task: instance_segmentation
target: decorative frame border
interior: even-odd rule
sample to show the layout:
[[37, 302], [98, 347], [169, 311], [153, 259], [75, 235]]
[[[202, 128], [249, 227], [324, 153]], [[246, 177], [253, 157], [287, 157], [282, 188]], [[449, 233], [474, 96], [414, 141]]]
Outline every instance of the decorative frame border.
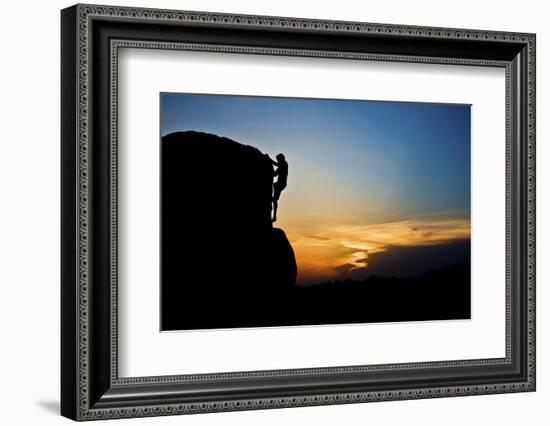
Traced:
[[[439, 397], [525, 391], [533, 391], [535, 387], [535, 90], [535, 38], [533, 34], [408, 26], [222, 14], [82, 5], [77, 5], [74, 10], [78, 25], [76, 88], [78, 92], [76, 177], [78, 182], [76, 231], [77, 272], [76, 283], [77, 361], [75, 365], [77, 406], [64, 411], [69, 417], [80, 420], [252, 409]], [[89, 314], [90, 264], [90, 159], [89, 136], [90, 92], [90, 30], [92, 20], [98, 18], [117, 18], [153, 22], [163, 21], [283, 29], [288, 28], [332, 32], [393, 35], [409, 35], [414, 37], [459, 40], [502, 41], [525, 44], [527, 51], [527, 194], [526, 198], [528, 239], [527, 247], [527, 381], [475, 386], [456, 386], [369, 392], [335, 393], [307, 396], [224, 400], [198, 403], [169, 403], [131, 407], [94, 408], [90, 398], [90, 318]], [[510, 124], [512, 87], [511, 66], [508, 61], [501, 61], [341, 52], [181, 43], [111, 39], [110, 87], [111, 93], [111, 244], [111, 358], [110, 379], [113, 386], [131, 384], [142, 385], [235, 378], [374, 371], [399, 369], [506, 364], [511, 362], [511, 267], [510, 263], [511, 249], [511, 152], [510, 143], [512, 135]], [[117, 275], [117, 134], [117, 91], [118, 49], [127, 47], [225, 52], [227, 53], [304, 56], [384, 61], [439, 63], [504, 67], [506, 71], [506, 174], [506, 195], [507, 201], [506, 224], [506, 358], [440, 362], [321, 368], [198, 375], [118, 378]]]

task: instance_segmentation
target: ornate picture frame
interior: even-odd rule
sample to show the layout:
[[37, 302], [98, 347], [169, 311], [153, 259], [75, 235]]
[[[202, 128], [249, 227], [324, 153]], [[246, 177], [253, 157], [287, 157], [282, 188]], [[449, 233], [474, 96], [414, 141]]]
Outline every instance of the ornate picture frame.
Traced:
[[[61, 12], [62, 86], [62, 181], [61, 386], [61, 414], [74, 420], [88, 420], [331, 404], [535, 391], [535, 34], [378, 24], [87, 5], [76, 5]], [[117, 125], [118, 53], [121, 48], [180, 50], [376, 61], [485, 66], [504, 68], [506, 75], [506, 252], [506, 350], [503, 358], [343, 366], [337, 365], [315, 368], [140, 377], [119, 377], [118, 337], [118, 244]]]

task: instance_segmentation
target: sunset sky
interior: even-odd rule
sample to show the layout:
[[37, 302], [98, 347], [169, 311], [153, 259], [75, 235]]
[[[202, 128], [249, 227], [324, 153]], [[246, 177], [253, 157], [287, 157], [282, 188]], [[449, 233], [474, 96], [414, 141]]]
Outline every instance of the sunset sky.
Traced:
[[205, 95], [161, 94], [161, 136], [177, 131], [193, 130], [217, 134], [257, 148], [275, 158], [276, 153], [283, 152], [289, 164], [288, 187], [282, 192], [276, 226], [284, 229], [294, 249], [298, 264], [298, 284], [308, 285], [330, 280], [350, 278], [361, 279], [373, 274], [403, 276], [424, 272], [428, 268], [442, 266], [470, 255], [464, 252], [465, 243], [470, 239], [470, 105], [360, 101]]

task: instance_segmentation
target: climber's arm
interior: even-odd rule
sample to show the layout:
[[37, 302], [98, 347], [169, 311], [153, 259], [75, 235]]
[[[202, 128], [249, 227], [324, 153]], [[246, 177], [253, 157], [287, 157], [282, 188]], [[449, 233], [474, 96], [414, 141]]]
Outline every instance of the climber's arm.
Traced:
[[267, 154], [264, 154], [267, 159], [271, 162], [273, 166], [278, 166], [279, 164], [274, 160], [266, 153]]

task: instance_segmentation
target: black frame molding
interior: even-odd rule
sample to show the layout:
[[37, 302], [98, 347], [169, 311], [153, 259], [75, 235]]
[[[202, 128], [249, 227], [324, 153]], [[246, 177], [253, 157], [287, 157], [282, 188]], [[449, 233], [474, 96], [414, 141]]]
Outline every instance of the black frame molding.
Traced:
[[[61, 11], [62, 186], [61, 381], [61, 414], [75, 420], [84, 420], [283, 407], [527, 391], [535, 391], [535, 34], [529, 34], [256, 16], [250, 16], [89, 5], [77, 5]], [[242, 54], [289, 55], [348, 59], [492, 66], [506, 68], [507, 145], [507, 243], [507, 323], [506, 358], [421, 363], [330, 367], [313, 369], [261, 371], [196, 375], [118, 378], [117, 275], [117, 60], [120, 47], [230, 52]]]

